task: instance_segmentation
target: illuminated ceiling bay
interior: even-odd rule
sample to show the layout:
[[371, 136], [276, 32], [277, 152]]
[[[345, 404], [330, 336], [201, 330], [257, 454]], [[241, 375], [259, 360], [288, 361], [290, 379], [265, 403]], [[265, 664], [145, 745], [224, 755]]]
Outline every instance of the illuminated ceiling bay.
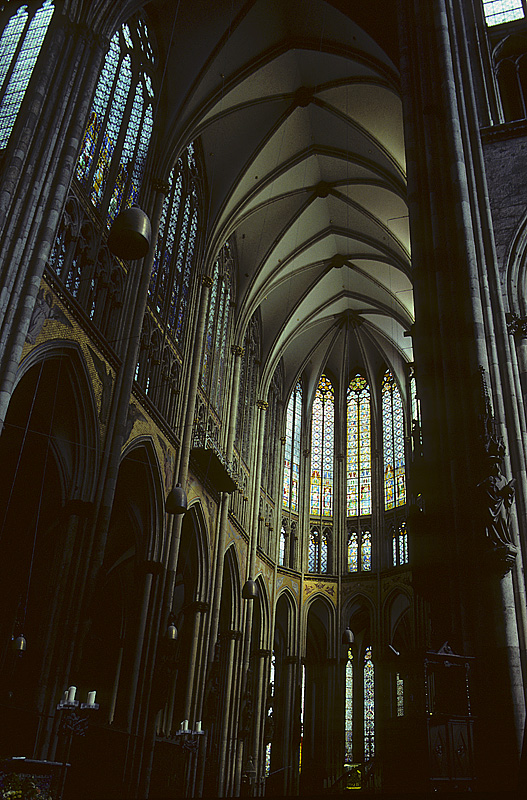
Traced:
[[190, 101], [193, 137], [201, 136], [212, 195], [208, 223], [209, 258], [235, 232], [240, 269], [237, 281], [238, 334], [258, 307], [262, 318], [264, 375], [268, 380], [282, 357], [289, 388], [303, 367], [315, 382], [322, 368], [339, 374], [346, 362], [351, 370], [365, 368], [371, 381], [385, 361], [401, 380], [403, 363], [412, 360], [411, 338], [406, 334], [413, 322], [413, 296], [410, 278], [410, 251], [402, 115], [397, 71], [383, 50], [348, 17], [327, 2], [289, 2], [263, 0], [246, 6], [235, 16], [193, 88]]

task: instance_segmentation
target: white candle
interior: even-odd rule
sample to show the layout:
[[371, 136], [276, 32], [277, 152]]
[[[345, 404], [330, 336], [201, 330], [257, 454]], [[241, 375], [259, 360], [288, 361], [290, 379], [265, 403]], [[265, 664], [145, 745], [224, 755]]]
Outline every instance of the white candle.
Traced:
[[195, 732], [199, 733], [202, 732], [201, 723], [201, 721], [197, 721], [196, 724], [195, 728]]
[[68, 690], [67, 697], [67, 702], [69, 703], [73, 703], [75, 702], [76, 686], [70, 686]]
[[96, 691], [89, 691], [87, 697], [87, 705], [94, 705], [95, 703]]
[[188, 731], [188, 720], [186, 719], [182, 721], [180, 728], [181, 731]]
[[63, 704], [68, 702], [68, 692], [66, 689], [63, 694], [62, 701], [61, 700], [62, 704]]

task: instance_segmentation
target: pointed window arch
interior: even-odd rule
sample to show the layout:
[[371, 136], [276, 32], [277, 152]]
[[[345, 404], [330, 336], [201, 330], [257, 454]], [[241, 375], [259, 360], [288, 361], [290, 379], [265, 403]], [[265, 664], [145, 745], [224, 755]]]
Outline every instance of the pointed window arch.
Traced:
[[0, 150], [6, 147], [18, 115], [54, 11], [54, 0], [45, 0], [37, 9], [29, 10], [28, 5], [20, 5], [11, 17], [4, 30], [0, 39]]
[[285, 565], [286, 543], [286, 533], [284, 525], [282, 524], [280, 535], [279, 565], [283, 566]]
[[525, 0], [482, 0], [485, 19], [488, 26], [498, 25], [503, 23], [525, 18]]
[[408, 534], [405, 521], [402, 521], [397, 528], [392, 526], [392, 560], [393, 566], [399, 566], [408, 563]]
[[372, 649], [370, 645], [366, 649], [364, 657], [363, 670], [364, 678], [363, 682], [364, 694], [364, 758], [367, 761], [373, 758], [375, 753], [375, 673], [372, 657]]
[[181, 343], [185, 331], [200, 211], [199, 195], [197, 189], [199, 170], [193, 143], [190, 143], [172, 170], [169, 179], [169, 190], [163, 204], [152, 272], [149, 289], [149, 301], [157, 313], [162, 315], [166, 319], [175, 339]]
[[351, 763], [353, 760], [353, 677], [354, 665], [352, 648], [349, 647], [346, 665], [345, 706], [345, 763]]
[[355, 528], [351, 528], [348, 533], [348, 542], [347, 546], [348, 558], [348, 572], [371, 571], [372, 567], [372, 541], [371, 532], [368, 528], [360, 531]]
[[347, 516], [352, 517], [371, 514], [371, 431], [370, 390], [366, 380], [358, 373], [350, 382], [347, 392]]
[[334, 440], [334, 390], [328, 377], [322, 374], [316, 391], [312, 414], [311, 476], [311, 492], [310, 509], [311, 515], [328, 517], [333, 515], [333, 462]]
[[327, 572], [328, 556], [328, 539], [326, 530], [320, 530], [319, 526], [312, 526], [309, 540], [308, 571], [314, 573], [318, 573]]
[[154, 92], [152, 83], [153, 55], [145, 23], [141, 20], [134, 25], [123, 24], [112, 37], [95, 92], [87, 128], [82, 143], [75, 176], [86, 189], [94, 206], [99, 209], [109, 226], [119, 211], [137, 202], [153, 127], [153, 108]]
[[388, 369], [384, 375], [382, 383], [382, 412], [383, 434], [385, 510], [389, 510], [406, 504], [405, 458], [404, 445], [404, 429], [403, 410], [401, 396], [392, 374]]
[[201, 384], [204, 389], [209, 391], [210, 401], [214, 408], [219, 409], [221, 403], [227, 355], [227, 340], [231, 299], [231, 281], [232, 259], [230, 245], [226, 242], [215, 261], [206, 328], [205, 343], [202, 362], [201, 377]]
[[300, 465], [301, 425], [302, 399], [302, 384], [298, 381], [291, 395], [287, 409], [286, 418], [286, 428], [284, 466], [283, 502], [284, 507], [289, 508], [294, 512], [298, 512], [298, 496]]

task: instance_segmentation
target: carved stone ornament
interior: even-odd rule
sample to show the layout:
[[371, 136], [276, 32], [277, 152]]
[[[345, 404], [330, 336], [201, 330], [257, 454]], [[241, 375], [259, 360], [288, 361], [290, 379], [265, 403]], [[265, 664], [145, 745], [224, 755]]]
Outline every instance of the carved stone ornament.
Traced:
[[503, 576], [509, 572], [516, 560], [517, 548], [513, 540], [511, 528], [511, 511], [515, 496], [515, 479], [507, 480], [502, 471], [502, 465], [505, 454], [505, 445], [497, 433], [494, 419], [491, 411], [489, 397], [485, 396], [485, 411], [483, 418], [484, 427], [483, 440], [485, 472], [484, 477], [477, 485], [478, 495], [478, 507], [487, 545], [485, 559], [490, 565], [492, 569], [497, 571]]

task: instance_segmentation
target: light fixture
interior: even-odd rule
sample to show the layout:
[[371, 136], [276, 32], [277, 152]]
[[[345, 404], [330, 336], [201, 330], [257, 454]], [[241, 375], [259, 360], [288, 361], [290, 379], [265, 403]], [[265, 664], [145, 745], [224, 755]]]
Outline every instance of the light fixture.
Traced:
[[23, 634], [20, 634], [19, 636], [12, 640], [12, 649], [16, 654], [21, 655], [25, 652], [27, 647], [27, 643], [25, 638]]
[[178, 632], [176, 627], [174, 623], [172, 622], [168, 625], [165, 636], [167, 640], [172, 641], [176, 641], [178, 637]]
[[167, 496], [165, 504], [165, 511], [170, 514], [177, 515], [186, 513], [187, 507], [187, 496], [180, 483], [179, 483], [174, 487], [173, 487]]
[[348, 627], [343, 631], [342, 638], [342, 644], [350, 645], [354, 643], [354, 635], [350, 628]]
[[150, 248], [151, 238], [151, 223], [145, 212], [136, 205], [122, 210], [113, 221], [107, 241], [108, 247], [113, 254], [124, 260], [135, 260], [145, 257]]
[[246, 600], [254, 600], [258, 595], [257, 584], [252, 578], [248, 578], [243, 587], [242, 592], [242, 598]]

